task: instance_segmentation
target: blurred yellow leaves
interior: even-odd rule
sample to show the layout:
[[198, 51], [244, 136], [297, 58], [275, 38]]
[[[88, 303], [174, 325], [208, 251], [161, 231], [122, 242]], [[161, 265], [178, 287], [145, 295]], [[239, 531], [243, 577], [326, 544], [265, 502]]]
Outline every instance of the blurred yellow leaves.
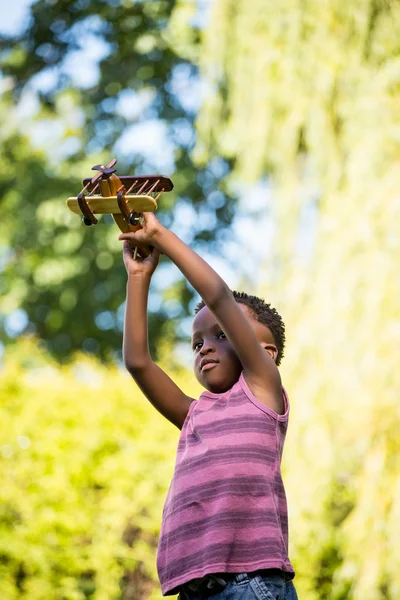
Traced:
[[0, 492], [0, 596], [3, 600], [57, 598], [83, 600], [89, 596], [97, 600], [117, 598], [128, 574], [141, 573], [138, 585], [144, 584], [148, 593], [153, 589], [156, 597], [160, 597], [155, 568], [155, 550], [164, 500], [172, 473], [179, 432], [159, 415], [140, 394], [129, 377], [115, 368], [107, 368], [81, 355], [69, 366], [61, 368], [32, 342], [20, 342], [15, 354], [9, 350], [7, 363], [0, 372], [0, 420], [2, 424], [0, 444], [0, 469], [2, 484]]

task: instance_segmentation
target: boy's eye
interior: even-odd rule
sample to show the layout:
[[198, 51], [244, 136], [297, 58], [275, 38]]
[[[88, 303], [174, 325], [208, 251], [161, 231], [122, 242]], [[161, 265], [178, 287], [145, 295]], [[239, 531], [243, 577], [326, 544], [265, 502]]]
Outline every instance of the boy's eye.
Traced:
[[203, 346], [202, 345], [202, 343], [200, 342], [195, 342], [193, 345], [193, 350], [195, 351], [199, 349], [199, 347]]
[[222, 330], [218, 335], [217, 338], [226, 339], [227, 339], [226, 336]]

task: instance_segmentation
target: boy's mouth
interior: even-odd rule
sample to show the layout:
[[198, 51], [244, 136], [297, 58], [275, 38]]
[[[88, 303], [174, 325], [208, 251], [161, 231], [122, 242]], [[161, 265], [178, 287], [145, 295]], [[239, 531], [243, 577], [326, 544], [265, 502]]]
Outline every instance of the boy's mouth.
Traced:
[[208, 358], [206, 358], [202, 360], [200, 366], [200, 371], [208, 370], [210, 369], [218, 363], [218, 361]]

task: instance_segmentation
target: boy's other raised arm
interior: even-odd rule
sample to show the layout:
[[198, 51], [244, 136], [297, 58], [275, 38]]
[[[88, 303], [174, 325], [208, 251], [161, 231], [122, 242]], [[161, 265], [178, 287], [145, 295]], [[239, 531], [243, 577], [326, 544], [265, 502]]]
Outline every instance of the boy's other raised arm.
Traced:
[[147, 315], [147, 301], [151, 277], [157, 265], [159, 254], [158, 250], [154, 248], [151, 255], [145, 259], [138, 258], [134, 261], [132, 257], [132, 250], [128, 242], [124, 242], [124, 260], [128, 275], [123, 345], [123, 356], [125, 365], [139, 387], [147, 398], [159, 412], [181, 430], [193, 398], [188, 397], [156, 363], [151, 358], [148, 346]]

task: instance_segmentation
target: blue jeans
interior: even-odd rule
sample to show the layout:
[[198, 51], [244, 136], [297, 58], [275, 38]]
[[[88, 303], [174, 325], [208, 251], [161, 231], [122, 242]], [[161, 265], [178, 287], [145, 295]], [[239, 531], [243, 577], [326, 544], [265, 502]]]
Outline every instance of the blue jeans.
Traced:
[[225, 582], [222, 578], [222, 587], [219, 583], [224, 574], [215, 577], [216, 581], [214, 590], [211, 582], [208, 590], [198, 591], [192, 590], [185, 585], [178, 596], [178, 600], [202, 600], [206, 599], [215, 600], [299, 600], [294, 586], [292, 580], [285, 580], [280, 574], [266, 574], [256, 572], [248, 573], [232, 574], [225, 586], [221, 589]]

